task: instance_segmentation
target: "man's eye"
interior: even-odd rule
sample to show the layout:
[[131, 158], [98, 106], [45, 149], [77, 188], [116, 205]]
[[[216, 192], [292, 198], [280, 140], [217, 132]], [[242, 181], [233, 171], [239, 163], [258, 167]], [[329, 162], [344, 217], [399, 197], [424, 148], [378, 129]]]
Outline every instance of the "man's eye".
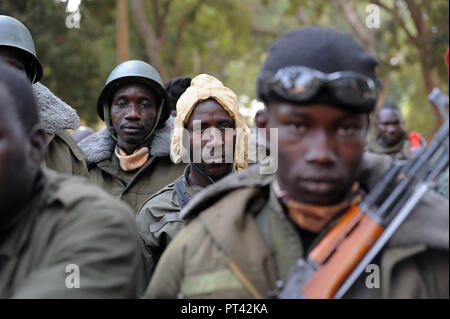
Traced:
[[150, 107], [152, 106], [150, 102], [148, 100], [144, 100], [140, 102], [140, 105], [143, 107]]
[[358, 133], [359, 129], [357, 126], [353, 125], [343, 125], [338, 128], [337, 133], [338, 135], [346, 137], [351, 136], [353, 136]]
[[288, 125], [290, 130], [291, 131], [295, 133], [302, 134], [306, 133], [308, 129], [308, 127], [305, 123], [299, 122], [294, 122], [296, 123], [291, 123]]
[[116, 101], [115, 105], [116, 105], [122, 108], [123, 107], [127, 106], [126, 105], [125, 101], [121, 100], [117, 100], [119, 101]]

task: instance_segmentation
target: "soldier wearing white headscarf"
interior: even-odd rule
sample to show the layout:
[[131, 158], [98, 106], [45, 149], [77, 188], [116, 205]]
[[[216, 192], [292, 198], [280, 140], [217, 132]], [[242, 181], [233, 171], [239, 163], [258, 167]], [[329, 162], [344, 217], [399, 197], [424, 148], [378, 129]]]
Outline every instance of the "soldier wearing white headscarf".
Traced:
[[234, 152], [234, 170], [238, 170], [247, 167], [248, 149], [248, 145], [247, 138], [251, 133], [242, 114], [240, 113], [238, 100], [236, 94], [231, 90], [224, 86], [222, 82], [210, 75], [206, 74], [200, 74], [192, 80], [191, 84], [179, 99], [177, 103], [177, 115], [174, 125], [174, 132], [171, 142], [171, 156], [173, 161], [177, 163], [183, 158], [185, 148], [183, 148], [183, 130], [191, 115], [195, 107], [201, 102], [212, 98], [221, 105], [235, 121], [236, 135], [236, 140]]
[[[151, 197], [142, 207], [138, 213], [137, 219], [141, 236], [146, 246], [145, 253], [147, 279], [150, 279], [159, 258], [171, 240], [178, 232], [182, 228], [183, 224], [180, 214], [181, 210], [191, 199], [208, 185], [231, 173], [247, 167], [248, 139], [250, 131], [239, 109], [239, 104], [236, 94], [217, 79], [207, 74], [201, 74], [194, 78], [190, 85], [180, 97], [177, 103], [177, 115], [174, 122], [174, 129], [170, 147], [172, 160], [176, 163], [183, 161], [191, 164], [186, 167], [184, 174], [174, 182], [168, 185]], [[202, 120], [202, 129], [206, 126], [223, 131], [225, 127], [232, 129], [235, 134], [232, 163], [220, 163], [221, 167], [217, 171], [223, 172], [217, 176], [208, 175], [208, 164], [204, 162], [195, 164], [190, 155], [190, 145], [183, 145], [183, 133], [195, 120]], [[222, 141], [209, 142], [205, 145], [227, 143]], [[202, 152], [206, 147], [202, 143]], [[199, 176], [203, 183], [198, 183]], [[197, 180], [191, 176], [196, 174]], [[226, 144], [225, 149], [231, 149]]]

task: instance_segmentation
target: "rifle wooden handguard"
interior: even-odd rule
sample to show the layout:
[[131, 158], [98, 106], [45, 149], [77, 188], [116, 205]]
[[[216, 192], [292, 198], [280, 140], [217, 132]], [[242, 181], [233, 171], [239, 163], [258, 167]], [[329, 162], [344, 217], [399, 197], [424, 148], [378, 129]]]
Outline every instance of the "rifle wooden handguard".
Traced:
[[310, 253], [308, 257], [320, 266], [320, 267], [302, 288], [301, 292], [305, 297], [317, 299], [333, 298], [337, 290], [354, 268], [361, 260], [367, 252], [384, 230], [384, 227], [362, 212], [358, 206], [354, 205], [348, 210], [338, 222]]

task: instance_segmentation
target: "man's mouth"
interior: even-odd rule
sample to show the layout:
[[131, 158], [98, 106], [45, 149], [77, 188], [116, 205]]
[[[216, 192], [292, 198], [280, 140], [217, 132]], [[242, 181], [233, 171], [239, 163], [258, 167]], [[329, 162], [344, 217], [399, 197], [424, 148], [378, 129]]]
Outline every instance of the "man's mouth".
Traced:
[[132, 125], [127, 125], [122, 127], [122, 130], [124, 133], [134, 135], [132, 134], [137, 134], [141, 133], [143, 129], [142, 126]]
[[339, 181], [335, 179], [323, 178], [310, 178], [306, 179], [301, 179], [298, 184], [301, 189], [310, 193], [323, 194], [327, 194], [333, 192], [339, 185]]

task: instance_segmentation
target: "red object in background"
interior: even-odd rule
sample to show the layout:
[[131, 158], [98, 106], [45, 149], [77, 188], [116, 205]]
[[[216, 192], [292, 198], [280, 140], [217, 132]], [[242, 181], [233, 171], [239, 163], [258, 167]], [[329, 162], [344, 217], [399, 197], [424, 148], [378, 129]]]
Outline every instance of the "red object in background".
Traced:
[[413, 131], [409, 133], [408, 138], [410, 140], [411, 146], [410, 144], [410, 149], [412, 149], [416, 147], [421, 146], [421, 137], [420, 133], [416, 132], [417, 131]]

